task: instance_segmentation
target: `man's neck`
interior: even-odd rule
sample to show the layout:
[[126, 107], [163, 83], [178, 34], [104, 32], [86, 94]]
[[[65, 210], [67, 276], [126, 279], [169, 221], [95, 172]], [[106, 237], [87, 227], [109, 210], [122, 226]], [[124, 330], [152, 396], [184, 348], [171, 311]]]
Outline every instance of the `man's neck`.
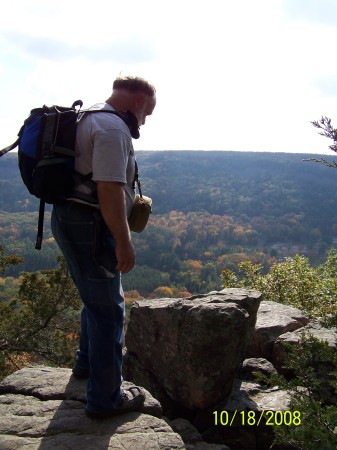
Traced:
[[123, 113], [127, 111], [130, 107], [131, 101], [130, 93], [120, 90], [117, 92], [113, 92], [111, 96], [105, 102], [112, 106], [115, 110]]

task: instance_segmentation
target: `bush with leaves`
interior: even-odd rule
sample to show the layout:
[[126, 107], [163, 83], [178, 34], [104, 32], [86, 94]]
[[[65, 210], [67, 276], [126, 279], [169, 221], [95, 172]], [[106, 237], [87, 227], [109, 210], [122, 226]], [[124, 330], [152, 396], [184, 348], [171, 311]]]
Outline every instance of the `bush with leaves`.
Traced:
[[299, 419], [295, 424], [274, 426], [275, 444], [291, 444], [295, 449], [308, 450], [335, 450], [337, 446], [337, 404], [336, 400], [337, 390], [337, 353], [335, 348], [329, 347], [328, 343], [319, 340], [311, 335], [304, 335], [298, 345], [288, 347], [288, 354], [285, 365], [293, 374], [290, 380], [279, 375], [271, 377], [269, 381], [272, 385], [277, 385], [289, 391], [291, 398], [289, 409], [293, 414], [296, 410]]
[[[289, 409], [293, 411], [299, 411], [301, 415], [301, 424], [297, 426], [275, 426], [275, 443], [284, 445], [289, 443], [294, 449], [307, 450], [335, 450], [337, 446], [337, 357], [336, 348], [329, 347], [327, 343], [320, 341], [310, 335], [303, 338], [297, 346], [288, 346], [287, 357], [284, 365], [291, 376], [286, 378], [279, 375], [268, 380], [271, 386], [277, 385], [289, 391], [292, 399]], [[223, 281], [224, 287], [241, 287], [261, 290], [264, 299], [294, 306], [299, 308], [315, 318], [321, 317], [325, 326], [337, 326], [337, 252], [333, 248], [328, 254], [326, 262], [317, 268], [311, 267], [307, 258], [297, 255], [293, 258], [288, 258], [283, 262], [275, 262], [266, 275], [262, 274], [262, 266], [246, 261], [238, 264], [239, 272], [238, 277], [232, 270], [223, 270]], [[266, 377], [259, 376], [258, 380], [266, 381]]]
[[13, 255], [4, 255], [4, 249], [2, 245], [0, 245], [0, 275], [3, 275], [7, 268], [14, 266], [22, 262], [23, 262], [23, 258]]
[[327, 259], [325, 263], [316, 268], [311, 267], [308, 259], [303, 256], [297, 255], [293, 258], [288, 258], [283, 262], [275, 262], [266, 275], [262, 274], [262, 266], [246, 261], [238, 264], [239, 277], [233, 271], [223, 270], [223, 283], [224, 287], [240, 287], [260, 290], [264, 299], [290, 305], [299, 308], [314, 318], [322, 318], [326, 325], [332, 326], [337, 324], [337, 250], [331, 249], [327, 255]]
[[78, 339], [79, 325], [79, 312], [82, 305], [76, 289], [67, 271], [64, 260], [60, 258], [58, 269], [23, 274], [21, 283], [17, 297], [8, 301], [0, 302], [0, 367], [0, 377], [5, 376], [9, 373], [22, 367], [22, 360], [25, 364], [30, 360], [44, 361], [60, 366], [67, 366], [71, 364]]

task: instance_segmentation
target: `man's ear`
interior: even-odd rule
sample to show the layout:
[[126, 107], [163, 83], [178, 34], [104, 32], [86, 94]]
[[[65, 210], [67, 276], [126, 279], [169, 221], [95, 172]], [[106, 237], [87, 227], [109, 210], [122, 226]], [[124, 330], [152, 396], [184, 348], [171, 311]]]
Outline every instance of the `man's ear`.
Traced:
[[145, 98], [145, 94], [140, 92], [135, 94], [134, 99], [135, 106], [138, 108], [142, 106], [144, 102]]

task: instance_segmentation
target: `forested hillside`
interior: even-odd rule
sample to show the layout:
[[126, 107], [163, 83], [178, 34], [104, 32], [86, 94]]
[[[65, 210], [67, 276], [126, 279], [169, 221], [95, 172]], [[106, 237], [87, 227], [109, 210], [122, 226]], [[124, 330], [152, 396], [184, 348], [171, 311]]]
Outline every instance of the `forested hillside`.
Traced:
[[[268, 269], [272, 258], [281, 258], [297, 253], [304, 254], [314, 263], [321, 261], [337, 236], [337, 171], [320, 164], [302, 161], [314, 155], [275, 153], [169, 151], [165, 152], [139, 152], [137, 156], [144, 193], [153, 199], [153, 214], [146, 232], [134, 236], [137, 249], [138, 265], [134, 271], [125, 277], [124, 285], [127, 290], [135, 290], [146, 296], [159, 287], [165, 290], [186, 288], [189, 292], [204, 291], [221, 286], [221, 269], [233, 268], [237, 262], [248, 259], [262, 263]], [[29, 195], [21, 181], [15, 155], [8, 155], [0, 159], [0, 240], [7, 253], [15, 253], [24, 257], [26, 261], [12, 269], [12, 275], [17, 275], [19, 271], [55, 267], [57, 249], [50, 233], [48, 211], [46, 217], [45, 238], [41, 252], [34, 250], [37, 217], [38, 201]]]

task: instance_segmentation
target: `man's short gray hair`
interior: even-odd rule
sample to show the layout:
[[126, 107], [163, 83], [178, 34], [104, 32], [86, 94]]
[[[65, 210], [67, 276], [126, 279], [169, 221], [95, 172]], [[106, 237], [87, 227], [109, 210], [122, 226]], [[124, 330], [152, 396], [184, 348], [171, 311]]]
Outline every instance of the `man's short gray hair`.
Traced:
[[124, 77], [119, 77], [114, 81], [113, 86], [113, 90], [123, 89], [131, 93], [143, 93], [151, 97], [154, 97], [156, 93], [155, 87], [150, 83], [146, 80], [140, 77], [135, 77], [128, 76]]

